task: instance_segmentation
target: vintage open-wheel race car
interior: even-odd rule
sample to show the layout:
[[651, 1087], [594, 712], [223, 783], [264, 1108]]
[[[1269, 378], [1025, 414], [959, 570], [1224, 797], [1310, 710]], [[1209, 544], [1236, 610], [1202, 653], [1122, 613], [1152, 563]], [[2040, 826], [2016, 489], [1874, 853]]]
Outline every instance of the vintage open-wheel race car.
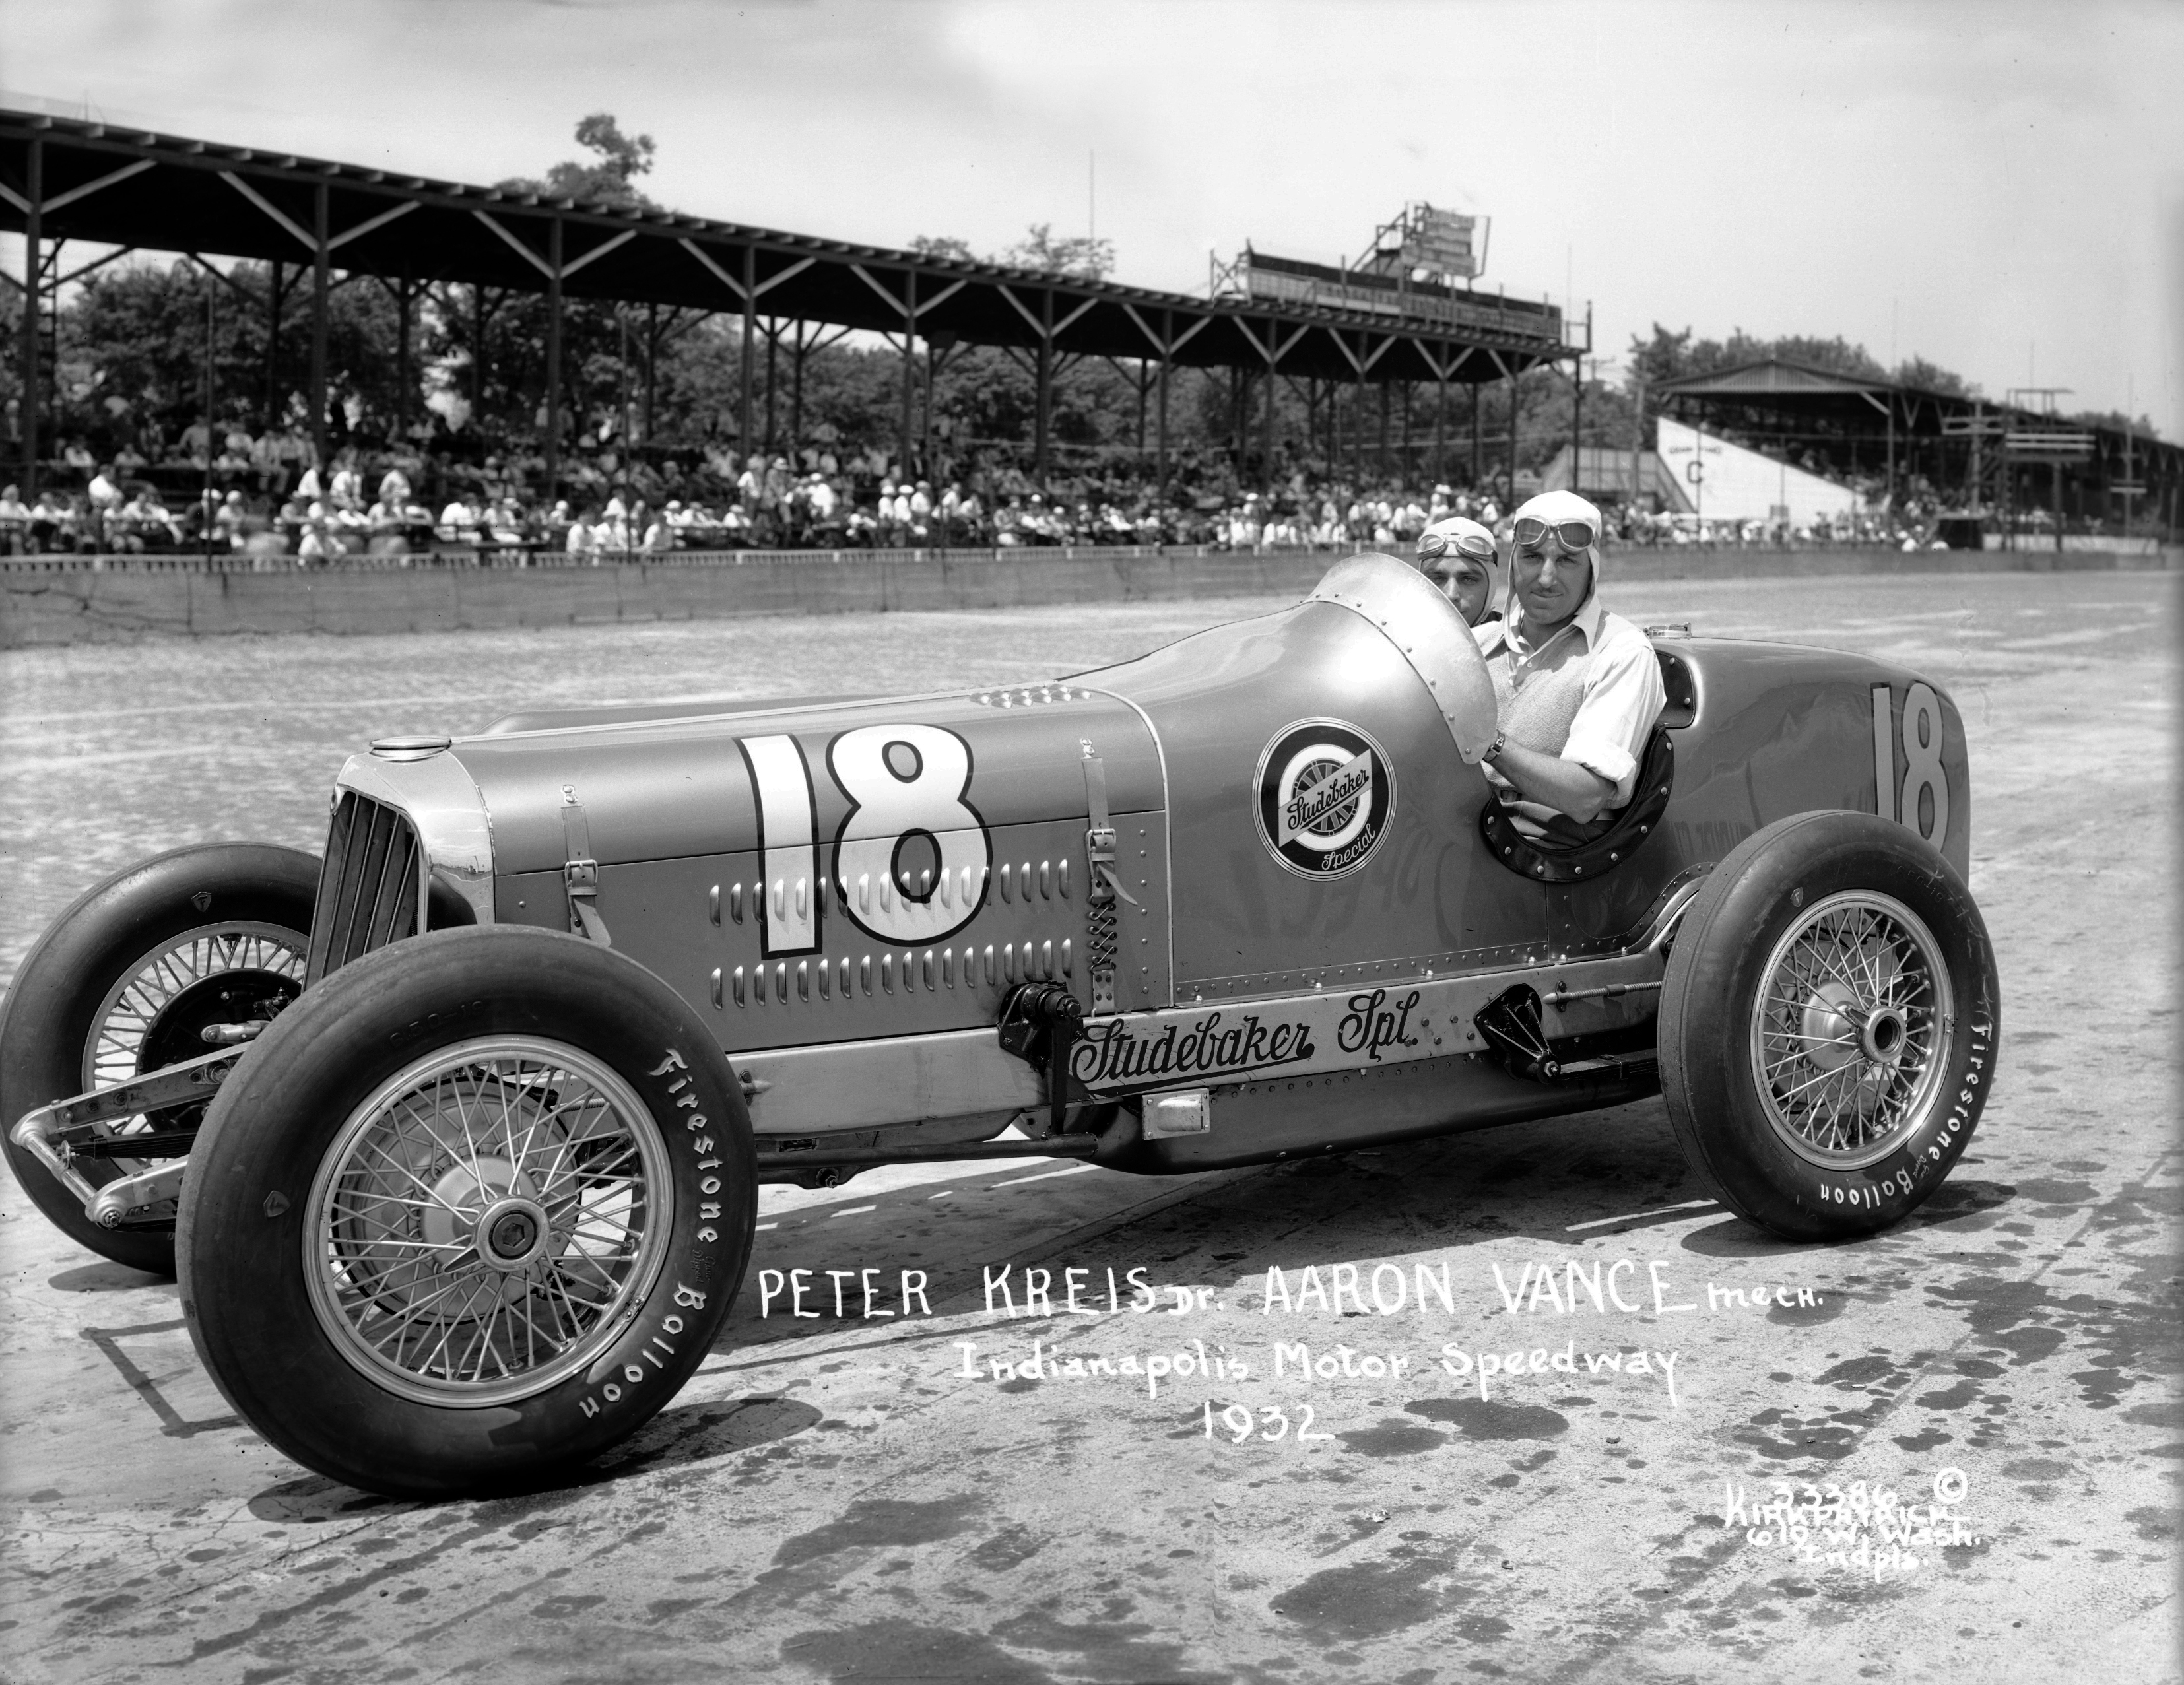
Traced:
[[298, 1461], [367, 1489], [419, 1496], [534, 1481], [621, 1441], [666, 1403], [706, 1353], [745, 1272], [761, 1181], [827, 1186], [876, 1163], [1050, 1154], [1153, 1174], [1191, 1172], [1596, 1108], [1660, 1091], [1694, 1171], [1730, 1210], [1781, 1236], [1818, 1241], [1884, 1229], [1926, 1199], [1964, 1149], [1992, 1080], [1998, 1028], [1996, 967], [1966, 881], [1970, 796], [1961, 721], [1946, 694], [1911, 671], [1834, 651], [1655, 633], [1668, 698], [1634, 798], [1605, 834], [1568, 851], [1535, 846], [1507, 827], [1476, 762], [1496, 730], [1494, 692], [1473, 639], [1448, 602], [1405, 562], [1373, 555], [1339, 563], [1306, 600], [1055, 683], [921, 695], [516, 713], [470, 737], [382, 739], [339, 773], [325, 858], [248, 843], [179, 849], [119, 873], [75, 901], [25, 958], [0, 1016], [0, 1107], [12, 1169], [41, 1209], [82, 1245], [141, 1269], [176, 1272], [196, 1348], [236, 1410]]

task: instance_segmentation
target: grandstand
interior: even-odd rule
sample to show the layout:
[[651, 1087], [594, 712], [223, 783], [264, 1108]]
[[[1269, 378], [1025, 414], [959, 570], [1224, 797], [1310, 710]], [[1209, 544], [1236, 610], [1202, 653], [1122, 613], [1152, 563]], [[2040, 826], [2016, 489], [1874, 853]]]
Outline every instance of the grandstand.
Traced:
[[[402, 310], [401, 360], [408, 388], [411, 313], [427, 287], [447, 282], [543, 294], [548, 302], [543, 451], [549, 484], [560, 483], [563, 421], [563, 301], [582, 298], [741, 316], [744, 349], [738, 438], [754, 438], [754, 344], [760, 320], [873, 332], [902, 351], [901, 458], [910, 460], [921, 347], [999, 346], [1024, 359], [1035, 378], [1034, 472], [1046, 477], [1053, 382], [1078, 359], [1129, 360], [1156, 393], [1159, 477], [1167, 478], [1167, 371], [1178, 366], [1228, 369], [1263, 396], [1263, 460], [1272, 462], [1276, 380], [1360, 386], [1414, 381], [1476, 387], [1573, 357], [1559, 315], [1535, 305], [1420, 298], [1420, 309], [1382, 310], [1384, 290], [1361, 282], [1358, 297], [1248, 297], [1212, 299], [721, 222], [496, 189], [14, 109], [0, 109], [0, 227], [25, 237], [25, 310], [20, 354], [24, 377], [16, 446], [25, 494], [38, 483], [46, 374], [37, 322], [59, 290], [114, 259], [139, 250], [298, 265], [310, 276], [310, 371], [305, 399], [326, 457], [327, 294], [359, 277], [382, 285]], [[70, 268], [61, 254], [70, 244], [95, 248]]]
[[2027, 525], [2038, 526], [2060, 547], [2065, 525], [2096, 531], [2176, 534], [2184, 510], [2184, 449], [2160, 439], [2108, 426], [2068, 421], [2047, 408], [1951, 393], [1772, 358], [1659, 382], [1648, 393], [1670, 411], [1780, 459], [1847, 484], [1869, 486], [1874, 498], [1893, 504], [1909, 486], [1922, 485], [1964, 520], [1993, 523], [2008, 538]]
[[1656, 422], [1656, 449], [1640, 450], [1584, 446], [1574, 476], [1571, 448], [1566, 445], [1542, 471], [1541, 489], [1572, 489], [1598, 502], [1713, 523], [1758, 523], [1763, 527], [1807, 531], [1850, 520], [1858, 511], [1859, 499], [1852, 488], [1665, 416]]

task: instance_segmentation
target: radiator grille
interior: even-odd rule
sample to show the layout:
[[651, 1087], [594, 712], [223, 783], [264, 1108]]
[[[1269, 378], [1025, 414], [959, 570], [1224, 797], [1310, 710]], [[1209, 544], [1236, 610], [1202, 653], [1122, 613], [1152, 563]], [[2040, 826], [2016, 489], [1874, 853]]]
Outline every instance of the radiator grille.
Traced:
[[353, 792], [344, 792], [332, 821], [312, 921], [305, 986], [364, 954], [418, 933], [423, 864], [415, 829], [400, 811]]

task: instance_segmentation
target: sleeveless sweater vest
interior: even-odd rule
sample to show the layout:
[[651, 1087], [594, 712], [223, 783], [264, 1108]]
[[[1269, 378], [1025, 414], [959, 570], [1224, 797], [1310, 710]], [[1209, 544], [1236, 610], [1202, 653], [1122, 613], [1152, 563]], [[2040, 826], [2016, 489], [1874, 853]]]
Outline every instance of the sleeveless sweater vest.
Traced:
[[[1572, 635], [1565, 638], [1566, 656], [1558, 649], [1559, 664], [1551, 667], [1515, 667], [1513, 652], [1504, 647], [1488, 663], [1496, 697], [1500, 727], [1512, 742], [1546, 755], [1560, 756], [1584, 698], [1592, 653]], [[1537, 840], [1574, 845], [1604, 833], [1612, 823], [1616, 810], [1607, 811], [1584, 825], [1546, 805], [1521, 799], [1506, 803], [1506, 810], [1519, 831]], [[1514, 794], [1496, 785], [1497, 797]]]

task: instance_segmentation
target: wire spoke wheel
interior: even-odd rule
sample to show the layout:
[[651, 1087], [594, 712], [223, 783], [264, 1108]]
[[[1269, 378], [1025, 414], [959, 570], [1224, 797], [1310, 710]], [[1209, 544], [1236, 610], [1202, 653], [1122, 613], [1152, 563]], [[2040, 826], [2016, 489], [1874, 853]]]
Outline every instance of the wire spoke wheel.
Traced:
[[668, 1244], [674, 1198], [664, 1135], [629, 1084], [601, 1061], [566, 1044], [530, 1037], [494, 1037], [448, 1045], [387, 1080], [348, 1118], [322, 1158], [309, 1197], [303, 1243], [314, 1311], [343, 1358], [382, 1387], [420, 1403], [462, 1408], [505, 1404], [546, 1391], [594, 1362], [620, 1336], [627, 1311], [651, 1292]]
[[[296, 931], [256, 921], [226, 921], [186, 930], [155, 946], [125, 968], [95, 1011], [82, 1052], [81, 1076], [85, 1092], [214, 1051], [199, 1033], [209, 1023], [263, 1020], [301, 993], [306, 966], [306, 939]], [[137, 1114], [100, 1124], [100, 1132], [114, 1138], [174, 1126], [177, 1119], [163, 1113], [157, 1124]], [[110, 1160], [125, 1172], [143, 1168], [139, 1160]]]
[[122, 973], [92, 1018], [92, 1031], [83, 1045], [83, 1086], [86, 1092], [212, 1050], [202, 1041], [166, 1057], [177, 1021], [177, 1009], [198, 1003], [203, 1011], [223, 1002], [246, 1008], [256, 1000], [295, 996], [303, 989], [306, 940], [294, 930], [241, 919], [187, 929], [160, 944]]
[[1766, 1118], [1783, 1142], [1804, 1161], [1833, 1170], [1856, 1170], [1884, 1159], [1922, 1124], [1942, 1094], [1943, 1058], [1954, 1023], [1951, 979], [1939, 945], [1926, 924], [1903, 903], [1883, 893], [1861, 890], [1829, 896], [1803, 911], [1778, 940], [1762, 969], [1751, 1031], [1752, 1075]]

